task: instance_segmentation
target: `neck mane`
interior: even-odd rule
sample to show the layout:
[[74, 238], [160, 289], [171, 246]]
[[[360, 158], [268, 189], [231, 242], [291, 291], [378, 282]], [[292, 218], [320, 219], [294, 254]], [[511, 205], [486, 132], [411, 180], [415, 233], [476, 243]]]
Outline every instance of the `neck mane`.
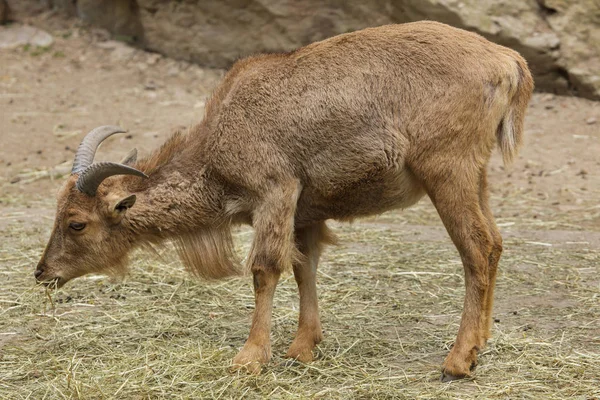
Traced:
[[212, 177], [208, 168], [202, 162], [202, 137], [198, 126], [186, 134], [177, 131], [156, 151], [148, 157], [135, 163], [135, 168], [147, 174], [149, 178], [143, 180], [126, 176], [122, 177], [124, 189], [137, 195], [137, 203], [129, 210], [125, 222], [135, 238], [136, 245], [153, 244], [160, 244], [170, 240], [174, 243], [183, 264], [194, 275], [204, 278], [219, 278], [239, 274], [233, 254], [233, 244], [231, 234], [231, 219], [227, 217], [224, 208], [224, 189], [219, 180]]
[[134, 167], [149, 176], [155, 175], [162, 170], [170, 167], [170, 164], [177, 155], [181, 155], [186, 148], [186, 144], [188, 141], [188, 134], [183, 133], [181, 130], [177, 130], [163, 143], [161, 147], [154, 151], [151, 155], [136, 162]]

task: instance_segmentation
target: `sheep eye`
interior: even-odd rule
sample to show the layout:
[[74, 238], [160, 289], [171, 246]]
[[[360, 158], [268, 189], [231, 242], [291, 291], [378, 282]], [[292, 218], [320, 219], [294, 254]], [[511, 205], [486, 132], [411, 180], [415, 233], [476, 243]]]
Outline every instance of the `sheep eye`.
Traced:
[[73, 222], [69, 224], [69, 228], [76, 231], [80, 231], [84, 229], [86, 225], [85, 223]]

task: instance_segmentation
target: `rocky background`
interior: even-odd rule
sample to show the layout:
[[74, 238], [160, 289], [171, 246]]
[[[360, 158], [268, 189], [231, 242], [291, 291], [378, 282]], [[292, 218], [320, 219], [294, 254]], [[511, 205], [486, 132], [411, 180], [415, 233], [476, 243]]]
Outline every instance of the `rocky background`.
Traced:
[[527, 59], [535, 76], [537, 89], [562, 94], [571, 94], [600, 100], [600, 0], [348, 0], [204, 0], [200, 1], [188, 0], [171, 1], [155, 0], [0, 0], [0, 20], [16, 20], [26, 22], [28, 17], [41, 13], [58, 12], [107, 30], [116, 38], [174, 58], [194, 62], [207, 67], [227, 68], [238, 58], [255, 53], [288, 51], [300, 46], [341, 33], [389, 23], [400, 23], [428, 19], [443, 22], [476, 32], [495, 42], [516, 49]]

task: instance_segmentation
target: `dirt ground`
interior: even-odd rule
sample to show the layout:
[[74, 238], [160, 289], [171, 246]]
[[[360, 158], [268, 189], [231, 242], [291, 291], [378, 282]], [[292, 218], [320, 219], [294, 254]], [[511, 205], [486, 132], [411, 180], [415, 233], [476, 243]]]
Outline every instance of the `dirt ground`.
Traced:
[[[457, 329], [464, 292], [460, 260], [431, 204], [426, 199], [408, 211], [390, 213], [348, 225], [333, 224], [343, 243], [325, 253], [319, 280], [325, 339], [314, 366], [286, 365], [281, 357], [293, 335], [297, 310], [293, 279], [286, 277], [278, 294], [275, 315], [273, 364], [260, 378], [232, 377], [225, 369], [247, 334], [252, 295], [248, 278], [207, 284], [187, 279], [175, 259], [159, 260], [140, 253], [126, 281], [115, 284], [102, 277], [79, 278], [53, 296], [55, 310], [51, 311], [42, 289], [34, 287], [32, 272], [52, 228], [56, 193], [70, 167], [76, 147], [85, 133], [98, 125], [118, 124], [130, 132], [107, 140], [96, 158], [117, 161], [135, 146], [142, 156], [165, 140], [174, 128], [200, 122], [207, 97], [223, 74], [128, 47], [98, 31], [90, 31], [65, 22], [43, 21], [56, 42], [49, 48], [20, 47], [0, 53], [0, 398], [96, 398], [237, 397], [244, 395], [283, 397], [395, 398], [486, 397], [509, 398], [598, 398], [600, 375], [600, 102], [536, 93], [530, 105], [526, 122], [526, 144], [513, 166], [505, 169], [496, 153], [490, 166], [491, 205], [506, 242], [496, 294], [494, 338], [482, 355], [474, 379], [448, 384], [438, 383], [438, 367]], [[155, 323], [154, 350], [141, 357], [136, 335]], [[206, 326], [193, 325], [195, 313], [212, 315]], [[190, 375], [182, 375], [197, 359], [209, 361]], [[241, 251], [246, 248], [250, 232], [243, 229], [238, 235]], [[162, 335], [178, 326], [177, 333], [167, 342]], [[137, 354], [130, 358], [114, 357], [116, 345], [123, 354]], [[189, 345], [200, 352], [192, 356], [181, 350]], [[148, 375], [138, 375], [136, 362]], [[93, 327], [77, 323], [95, 320]], [[162, 353], [153, 361], [146, 355]], [[187, 339], [178, 345], [179, 333]]]

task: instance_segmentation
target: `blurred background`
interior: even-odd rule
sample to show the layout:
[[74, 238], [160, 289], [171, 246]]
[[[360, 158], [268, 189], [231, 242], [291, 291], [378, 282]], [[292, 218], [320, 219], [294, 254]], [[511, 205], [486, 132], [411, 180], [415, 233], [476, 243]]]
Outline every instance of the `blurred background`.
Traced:
[[372, 26], [429, 19], [477, 32], [491, 40], [519, 51], [529, 62], [539, 90], [573, 94], [589, 98], [600, 98], [600, 2], [596, 0], [359, 0], [308, 0], [304, 1], [284, 0], [189, 0], [171, 1], [149, 0], [0, 0], [0, 17], [20, 19], [51, 10], [80, 19], [94, 26], [106, 29], [112, 35], [140, 47], [174, 58], [193, 62], [206, 67], [227, 68], [238, 58], [256, 53], [289, 51], [300, 46], [338, 34]]

